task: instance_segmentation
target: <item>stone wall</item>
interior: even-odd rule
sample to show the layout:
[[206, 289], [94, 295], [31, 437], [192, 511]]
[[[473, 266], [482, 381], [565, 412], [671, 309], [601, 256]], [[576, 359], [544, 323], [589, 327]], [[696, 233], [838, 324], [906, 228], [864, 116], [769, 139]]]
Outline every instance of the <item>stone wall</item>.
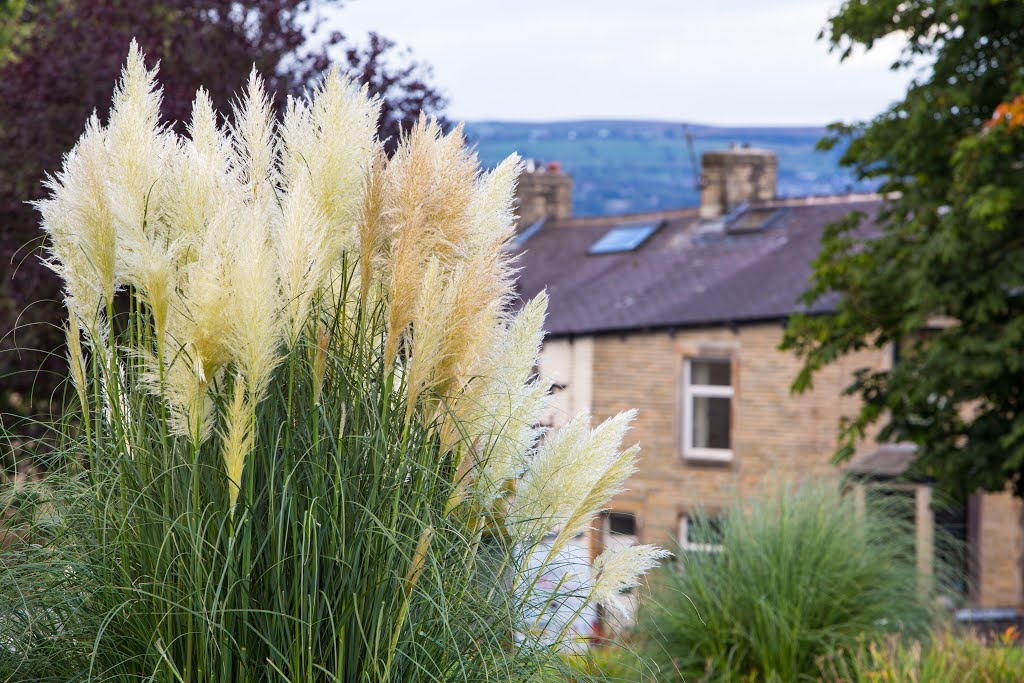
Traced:
[[517, 186], [515, 211], [518, 216], [518, 229], [525, 229], [541, 218], [561, 219], [572, 217], [572, 192], [573, 182], [570, 176], [555, 169], [548, 169], [522, 173]]
[[750, 148], [736, 147], [729, 150], [705, 153], [702, 157], [701, 197], [700, 216], [705, 219], [713, 219], [727, 213], [744, 202], [767, 201], [775, 198], [777, 182], [777, 157], [772, 151]]
[[978, 518], [974, 520], [977, 536], [974, 545], [976, 557], [974, 571], [976, 575], [975, 599], [979, 607], [986, 608], [1020, 607], [1023, 594], [1020, 565], [1022, 554], [1021, 519], [1021, 502], [1008, 493], [979, 495], [979, 504], [975, 506]]
[[[840, 416], [855, 414], [856, 402], [840, 393], [857, 367], [880, 367], [889, 362], [889, 354], [881, 351], [860, 353], [823, 370], [816, 378], [814, 391], [793, 396], [789, 388], [800, 366], [797, 357], [776, 350], [784, 332], [780, 324], [701, 330], [599, 337], [595, 339], [591, 405], [596, 421], [635, 406], [640, 412], [630, 436], [641, 444], [640, 470], [630, 481], [630, 489], [614, 501], [614, 509], [636, 513], [642, 542], [662, 542], [676, 535], [681, 516], [702, 506], [712, 512], [736, 496], [748, 496], [762, 491], [767, 483], [795, 481], [808, 476], [838, 477], [838, 470], [830, 464]], [[682, 371], [686, 357], [728, 355], [733, 365], [732, 460], [726, 464], [684, 460], [681, 447]]]
[[541, 420], [546, 427], [560, 427], [572, 417], [578, 413], [591, 410], [592, 398], [592, 378], [594, 339], [590, 337], [582, 337], [573, 339], [563, 338], [547, 340], [541, 350], [540, 367], [545, 377], [554, 382], [552, 395], [547, 413]]
[[[777, 350], [783, 334], [781, 323], [728, 327], [547, 340], [542, 356], [541, 370], [559, 382], [547, 423], [556, 427], [578, 411], [590, 409], [596, 423], [623, 410], [638, 408], [639, 414], [628, 439], [641, 445], [639, 470], [628, 483], [629, 490], [612, 500], [611, 511], [631, 513], [636, 516], [638, 541], [644, 543], [676, 543], [682, 517], [702, 507], [712, 514], [735, 498], [761, 495], [767, 487], [798, 481], [807, 477], [839, 477], [842, 471], [829, 461], [835, 449], [839, 418], [856, 414], [858, 399], [841, 395], [856, 368], [888, 368], [892, 354], [887, 350], [869, 350], [848, 356], [816, 374], [812, 391], [796, 396], [789, 389], [801, 365], [795, 355]], [[1007, 494], [979, 494], [971, 510], [971, 552], [975, 585], [972, 597], [979, 607], [1020, 607], [1024, 593], [1020, 564], [1024, 551], [1021, 529], [1021, 503]], [[728, 462], [700, 462], [682, 457], [682, 381], [685, 358], [698, 357], [728, 357], [732, 362], [732, 459]], [[878, 445], [871, 438], [861, 445], [859, 452], [873, 451]], [[591, 539], [592, 552], [601, 552], [600, 536]]]

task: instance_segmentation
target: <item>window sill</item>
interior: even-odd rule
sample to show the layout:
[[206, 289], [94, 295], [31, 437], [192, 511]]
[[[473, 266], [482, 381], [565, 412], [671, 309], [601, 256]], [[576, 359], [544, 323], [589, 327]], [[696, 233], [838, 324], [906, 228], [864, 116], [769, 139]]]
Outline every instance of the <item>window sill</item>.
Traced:
[[684, 451], [682, 455], [683, 459], [687, 461], [697, 462], [730, 463], [733, 459], [733, 453], [731, 450], [717, 449], [707, 449], [695, 448]]
[[680, 545], [680, 549], [684, 552], [718, 553], [723, 552], [724, 548], [721, 544], [700, 543], [686, 542]]

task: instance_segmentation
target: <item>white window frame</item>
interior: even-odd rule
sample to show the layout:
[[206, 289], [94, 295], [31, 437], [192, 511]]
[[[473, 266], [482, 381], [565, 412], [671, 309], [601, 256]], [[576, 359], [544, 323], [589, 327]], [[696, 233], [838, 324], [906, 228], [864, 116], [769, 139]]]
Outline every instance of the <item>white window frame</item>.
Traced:
[[688, 552], [698, 552], [717, 553], [723, 551], [723, 545], [719, 544], [705, 543], [693, 543], [688, 540], [689, 515], [681, 515], [679, 525], [679, 545], [682, 550]]
[[732, 420], [734, 389], [733, 368], [730, 368], [730, 382], [729, 386], [707, 385], [692, 385], [691, 380], [691, 364], [695, 361], [714, 361], [731, 363], [731, 359], [719, 357], [694, 357], [685, 359], [683, 374], [683, 412], [682, 427], [683, 455], [684, 459], [724, 462], [730, 462], [733, 457], [733, 449], [701, 448], [693, 446], [694, 430], [693, 407], [695, 397], [728, 398], [730, 402], [730, 429], [729, 440], [732, 445], [733, 420]]
[[[636, 514], [629, 511], [611, 510], [602, 513], [600, 528], [601, 535], [599, 543], [601, 552], [611, 549], [618, 550], [624, 547], [631, 547], [639, 544], [639, 522]], [[611, 516], [614, 514], [625, 515], [632, 518], [634, 525], [634, 534], [622, 534], [611, 531]]]

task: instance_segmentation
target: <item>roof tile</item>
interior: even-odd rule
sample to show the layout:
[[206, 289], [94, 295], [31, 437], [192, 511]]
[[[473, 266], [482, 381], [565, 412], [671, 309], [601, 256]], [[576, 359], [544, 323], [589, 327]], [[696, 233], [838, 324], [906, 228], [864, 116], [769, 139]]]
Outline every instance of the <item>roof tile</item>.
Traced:
[[[813, 258], [818, 254], [823, 227], [854, 210], [873, 215], [881, 205], [881, 199], [856, 196], [845, 201], [835, 198], [770, 203], [781, 212], [762, 229], [738, 232], [710, 229], [698, 220], [696, 210], [669, 213], [663, 225], [634, 251], [605, 254], [588, 254], [589, 248], [618, 223], [606, 217], [584, 218], [550, 221], [523, 243], [518, 280], [519, 294], [525, 301], [546, 288], [550, 297], [547, 327], [550, 336], [561, 336], [655, 328], [725, 324], [781, 318], [805, 309], [797, 301], [807, 287]], [[811, 312], [831, 310], [836, 300], [828, 296], [811, 307]], [[619, 224], [634, 221], [636, 217], [620, 217]], [[873, 224], [866, 222], [865, 229], [874, 231]]]

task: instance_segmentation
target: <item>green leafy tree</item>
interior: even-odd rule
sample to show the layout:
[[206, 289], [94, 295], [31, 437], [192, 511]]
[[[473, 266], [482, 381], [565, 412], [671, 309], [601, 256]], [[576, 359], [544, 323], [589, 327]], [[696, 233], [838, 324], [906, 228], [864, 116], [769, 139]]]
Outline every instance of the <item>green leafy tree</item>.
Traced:
[[918, 70], [904, 98], [867, 123], [836, 127], [824, 146], [850, 142], [841, 162], [863, 179], [878, 179], [889, 199], [874, 218], [877, 229], [866, 230], [859, 214], [827, 227], [805, 302], [839, 294], [834, 313], [791, 319], [782, 348], [795, 350], [805, 363], [793, 387], [800, 392], [810, 386], [816, 370], [858, 349], [893, 346], [896, 361], [892, 370], [859, 370], [846, 391], [863, 399], [859, 415], [841, 425], [839, 460], [852, 454], [852, 444], [879, 422], [881, 440], [913, 441], [918, 447], [917, 472], [931, 475], [952, 492], [962, 494], [976, 489], [1001, 490], [1010, 482], [1018, 496], [1024, 494], [1024, 274], [1024, 137], [1018, 97], [1024, 90], [1024, 4], [1018, 1], [928, 0], [846, 0], [821, 34], [844, 59], [894, 33], [906, 37], [906, 48], [892, 68]]

